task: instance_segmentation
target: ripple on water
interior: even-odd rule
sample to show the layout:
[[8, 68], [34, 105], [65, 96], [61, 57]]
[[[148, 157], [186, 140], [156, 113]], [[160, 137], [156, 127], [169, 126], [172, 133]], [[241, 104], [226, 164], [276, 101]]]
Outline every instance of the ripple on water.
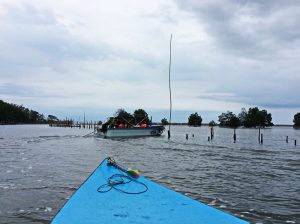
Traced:
[[[232, 136], [232, 130], [215, 128], [215, 139], [207, 143], [207, 135], [209, 131], [208, 127], [192, 128], [181, 126], [175, 127], [170, 141], [164, 137], [158, 138], [124, 139], [116, 140], [93, 138], [82, 138], [91, 130], [85, 130], [61, 128], [50, 128], [43, 126], [16, 127], [11, 133], [5, 131], [6, 136], [1, 140], [0, 153], [0, 190], [1, 194], [0, 213], [16, 223], [49, 223], [52, 218], [77, 188], [105, 156], [113, 156], [125, 165], [142, 170], [147, 177], [163, 185], [210, 205], [255, 223], [271, 224], [296, 223], [299, 219], [297, 212], [299, 201], [295, 200], [299, 194], [299, 180], [300, 156], [299, 149], [278, 141], [270, 143], [266, 136], [264, 145], [257, 144], [257, 130], [238, 130], [238, 141], [234, 144], [228, 140], [228, 136]], [[283, 136], [295, 134], [293, 130], [285, 129]], [[186, 132], [190, 134], [193, 130], [195, 138], [185, 139]]]

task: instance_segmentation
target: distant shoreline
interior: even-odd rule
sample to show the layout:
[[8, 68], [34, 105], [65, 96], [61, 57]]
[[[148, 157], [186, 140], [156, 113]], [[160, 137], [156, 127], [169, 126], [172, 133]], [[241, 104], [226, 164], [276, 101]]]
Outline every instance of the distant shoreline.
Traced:
[[0, 123], [0, 127], [2, 124], [3, 126], [6, 125], [50, 125], [47, 123]]
[[[0, 123], [0, 125], [49, 125], [49, 123]], [[293, 127], [293, 125], [283, 124], [276, 124], [271, 127], [267, 127], [265, 128], [280, 127]], [[175, 123], [171, 123], [171, 125], [176, 126], [188, 126], [188, 123], [181, 123], [177, 122]], [[154, 125], [161, 125], [161, 123], [159, 122], [153, 122]], [[204, 123], [200, 126], [209, 126], [209, 124], [208, 123]], [[238, 127], [241, 128], [246, 128], [244, 127]], [[216, 127], [219, 127], [217, 124]], [[167, 125], [169, 124], [165, 125], [165, 126], [169, 126]], [[251, 129], [250, 127], [249, 129]]]

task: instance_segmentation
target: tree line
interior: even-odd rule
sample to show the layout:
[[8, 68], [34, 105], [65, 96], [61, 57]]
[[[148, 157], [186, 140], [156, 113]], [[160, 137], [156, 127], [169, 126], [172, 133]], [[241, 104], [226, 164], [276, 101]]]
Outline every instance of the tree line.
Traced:
[[58, 118], [53, 115], [48, 115], [47, 120], [44, 115], [34, 110], [31, 110], [27, 108], [23, 107], [23, 105], [18, 105], [10, 103], [5, 102], [2, 100], [0, 100], [0, 124], [41, 124], [48, 123], [52, 121], [58, 121]]
[[[240, 113], [237, 115], [230, 111], [225, 112], [221, 114], [218, 116], [219, 126], [222, 127], [236, 128], [241, 126], [244, 127], [248, 128], [257, 127], [270, 127], [274, 125], [272, 122], [272, 114], [267, 112], [265, 109], [261, 110], [257, 107], [252, 107], [254, 108], [249, 108], [248, 111], [244, 108], [242, 108]], [[188, 119], [188, 125], [193, 126], [201, 126], [202, 122], [202, 117], [196, 112], [190, 115]], [[294, 128], [300, 128], [300, 112], [296, 114], [295, 113], [293, 121], [294, 123]], [[212, 122], [209, 122], [209, 126], [214, 126], [218, 124], [214, 121], [210, 121]]]
[[[218, 118], [219, 124], [214, 121], [209, 122], [209, 126], [213, 126], [218, 125], [222, 127], [236, 128], [242, 126], [247, 128], [256, 127], [269, 127], [274, 125], [272, 122], [272, 114], [267, 112], [265, 109], [261, 110], [258, 107], [248, 108], [248, 112], [245, 108], [242, 108], [240, 113], [237, 115], [230, 111], [225, 112], [219, 115]], [[61, 122], [56, 116], [52, 115], [48, 115], [47, 119], [43, 114], [41, 114], [35, 110], [31, 110], [20, 105], [5, 102], [2, 100], [0, 100], [0, 124], [33, 124], [54, 123]], [[137, 109], [131, 114], [123, 109], [118, 109], [115, 113], [114, 117], [109, 118], [107, 123], [111, 124], [127, 120], [127, 123], [136, 124], [143, 122], [147, 124], [151, 123], [147, 112], [143, 109]], [[188, 125], [193, 126], [202, 126], [202, 117], [196, 112], [191, 114], [188, 118]], [[294, 128], [300, 128], [300, 111], [294, 115], [293, 123]], [[168, 125], [168, 120], [164, 118], [160, 121], [164, 125]]]

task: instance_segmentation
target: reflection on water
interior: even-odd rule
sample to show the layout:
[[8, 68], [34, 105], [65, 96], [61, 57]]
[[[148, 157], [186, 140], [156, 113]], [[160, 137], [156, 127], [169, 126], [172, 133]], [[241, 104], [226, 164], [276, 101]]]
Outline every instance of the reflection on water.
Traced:
[[[300, 146], [294, 146], [294, 138], [300, 140], [300, 132], [289, 128], [275, 128], [263, 130], [264, 138], [264, 145], [259, 144], [257, 139], [258, 131], [254, 129], [237, 129], [237, 143], [232, 142], [233, 129], [227, 129], [215, 128], [215, 138], [211, 141], [207, 141], [210, 132], [208, 127], [195, 128], [182, 126], [172, 127], [170, 141], [166, 136], [158, 137], [127, 139], [105, 139], [90, 137], [82, 137], [92, 130], [85, 130], [62, 128], [51, 128], [43, 126], [22, 125], [24, 126], [0, 126], [0, 223], [49, 223], [54, 216], [64, 203], [105, 157], [110, 156], [125, 165], [141, 170], [143, 175], [159, 183], [205, 203], [255, 223], [300, 223]], [[286, 143], [286, 136], [289, 136], [290, 142]], [[185, 140], [188, 133], [189, 139]]]

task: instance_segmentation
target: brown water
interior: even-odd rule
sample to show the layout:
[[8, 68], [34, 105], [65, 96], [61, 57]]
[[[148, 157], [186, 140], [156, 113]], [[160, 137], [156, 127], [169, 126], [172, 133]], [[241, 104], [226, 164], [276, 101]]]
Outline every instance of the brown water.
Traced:
[[[157, 137], [113, 140], [82, 136], [92, 131], [90, 130], [63, 128], [52, 128], [45, 126], [22, 125], [24, 126], [0, 126], [0, 223], [49, 223], [64, 203], [105, 157], [111, 156], [124, 165], [141, 170], [143, 175], [159, 183], [219, 209], [240, 217], [253, 223], [300, 223], [300, 146], [294, 146], [294, 138], [300, 143], [300, 132], [291, 128], [275, 128], [263, 130], [264, 138], [263, 146], [257, 142], [258, 131], [254, 129], [237, 129], [237, 142], [233, 143], [232, 139], [233, 129], [215, 128], [215, 137], [213, 141], [208, 142], [207, 138], [210, 133], [208, 127], [195, 128], [183, 126], [172, 127], [170, 140], [165, 136]], [[289, 143], [284, 142], [288, 134], [290, 140]], [[185, 140], [188, 132], [189, 139]]]

